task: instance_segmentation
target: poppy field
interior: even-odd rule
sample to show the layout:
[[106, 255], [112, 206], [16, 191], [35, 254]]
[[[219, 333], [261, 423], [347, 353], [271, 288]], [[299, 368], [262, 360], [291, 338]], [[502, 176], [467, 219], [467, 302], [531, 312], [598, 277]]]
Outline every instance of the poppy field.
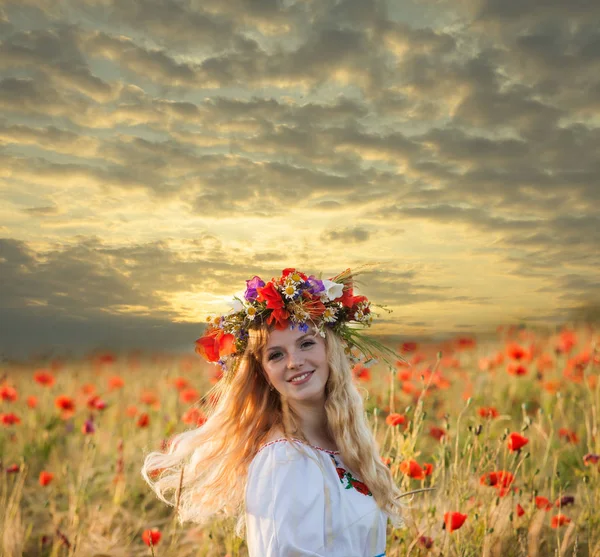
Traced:
[[[406, 527], [395, 529], [388, 523], [387, 556], [600, 556], [600, 358], [600, 332], [588, 325], [548, 333], [521, 327], [498, 327], [496, 338], [458, 337], [434, 344], [405, 343], [394, 347], [409, 363], [398, 361], [393, 371], [380, 364], [353, 368], [354, 381], [364, 397], [366, 413], [381, 448], [382, 459], [404, 492], [434, 487], [404, 498]], [[160, 502], [141, 477], [140, 469], [147, 452], [166, 447], [173, 434], [201, 425], [206, 419], [199, 405], [219, 378], [218, 372], [195, 355], [101, 352], [82, 358], [33, 358], [26, 362], [2, 362], [0, 372], [0, 554], [6, 556], [247, 556], [246, 544], [235, 536], [233, 521], [220, 519], [204, 527], [178, 523], [173, 509]]]

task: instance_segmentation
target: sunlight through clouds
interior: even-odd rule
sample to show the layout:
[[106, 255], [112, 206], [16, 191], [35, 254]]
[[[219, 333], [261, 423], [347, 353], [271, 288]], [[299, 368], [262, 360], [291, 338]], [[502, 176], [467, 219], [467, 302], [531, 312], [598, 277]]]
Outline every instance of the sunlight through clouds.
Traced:
[[181, 335], [200, 328], [207, 312], [227, 310], [228, 297], [255, 274], [268, 278], [291, 266], [326, 276], [364, 264], [377, 263], [365, 282], [368, 298], [394, 309], [375, 324], [373, 332], [400, 337], [488, 331], [502, 322], [555, 323], [598, 298], [599, 195], [600, 8], [593, 3], [477, 0], [326, 0], [322, 1], [112, 0], [65, 0], [59, 9], [48, 0], [3, 1], [0, 8], [0, 270], [5, 284], [1, 314], [8, 346], [27, 346], [27, 327], [47, 330], [50, 316], [60, 316], [56, 334], [84, 321], [93, 332], [101, 322], [128, 336], [127, 318], [173, 332], [164, 341], [181, 346]]

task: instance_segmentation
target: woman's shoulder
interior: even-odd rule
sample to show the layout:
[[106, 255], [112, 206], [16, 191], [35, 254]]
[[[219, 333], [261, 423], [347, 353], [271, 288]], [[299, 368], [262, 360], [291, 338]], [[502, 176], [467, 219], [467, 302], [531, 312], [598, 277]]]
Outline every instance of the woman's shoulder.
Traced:
[[282, 430], [273, 430], [267, 435], [254, 457], [253, 461], [280, 460], [288, 460], [299, 454], [298, 447], [299, 442], [286, 438]]
[[248, 469], [247, 490], [248, 497], [252, 500], [253, 495], [260, 494], [266, 490], [274, 493], [275, 498], [280, 497], [282, 488], [288, 495], [295, 493], [297, 489], [303, 490], [303, 494], [296, 494], [296, 497], [312, 497], [311, 490], [306, 486], [311, 485], [319, 486], [322, 490], [324, 465], [316, 451], [299, 440], [274, 437], [266, 440], [258, 450], [251, 462]]

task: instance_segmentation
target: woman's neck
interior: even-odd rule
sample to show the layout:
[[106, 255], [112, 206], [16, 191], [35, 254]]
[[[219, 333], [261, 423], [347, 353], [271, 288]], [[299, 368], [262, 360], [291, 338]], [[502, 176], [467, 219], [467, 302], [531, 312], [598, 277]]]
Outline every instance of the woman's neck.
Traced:
[[299, 420], [299, 426], [306, 440], [311, 444], [329, 450], [338, 450], [335, 441], [329, 433], [328, 422], [324, 406], [310, 406], [294, 403], [293, 409]]

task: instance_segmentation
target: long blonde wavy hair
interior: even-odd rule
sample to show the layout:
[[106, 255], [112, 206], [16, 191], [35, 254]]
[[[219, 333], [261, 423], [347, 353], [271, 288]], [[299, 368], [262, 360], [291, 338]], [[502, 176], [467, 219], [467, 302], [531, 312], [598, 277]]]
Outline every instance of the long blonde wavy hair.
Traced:
[[[162, 501], [177, 508], [179, 522], [191, 521], [202, 525], [214, 517], [237, 519], [236, 535], [244, 537], [245, 491], [249, 465], [274, 428], [280, 428], [287, 439], [295, 438], [308, 442], [299, 427], [298, 417], [276, 390], [271, 390], [261, 363], [262, 353], [267, 343], [271, 328], [263, 326], [249, 331], [249, 340], [245, 353], [239, 357], [235, 371], [228, 373], [211, 391], [213, 402], [204, 404], [207, 421], [201, 426], [174, 436], [166, 452], [151, 452], [146, 457], [141, 471], [144, 478]], [[369, 487], [377, 504], [389, 517], [394, 525], [402, 525], [400, 497], [401, 493], [394, 481], [390, 471], [381, 460], [377, 444], [366, 418], [362, 398], [353, 381], [351, 367], [345, 351], [345, 345], [338, 335], [327, 330], [325, 340], [330, 373], [325, 389], [328, 434], [335, 440], [344, 464]]]

